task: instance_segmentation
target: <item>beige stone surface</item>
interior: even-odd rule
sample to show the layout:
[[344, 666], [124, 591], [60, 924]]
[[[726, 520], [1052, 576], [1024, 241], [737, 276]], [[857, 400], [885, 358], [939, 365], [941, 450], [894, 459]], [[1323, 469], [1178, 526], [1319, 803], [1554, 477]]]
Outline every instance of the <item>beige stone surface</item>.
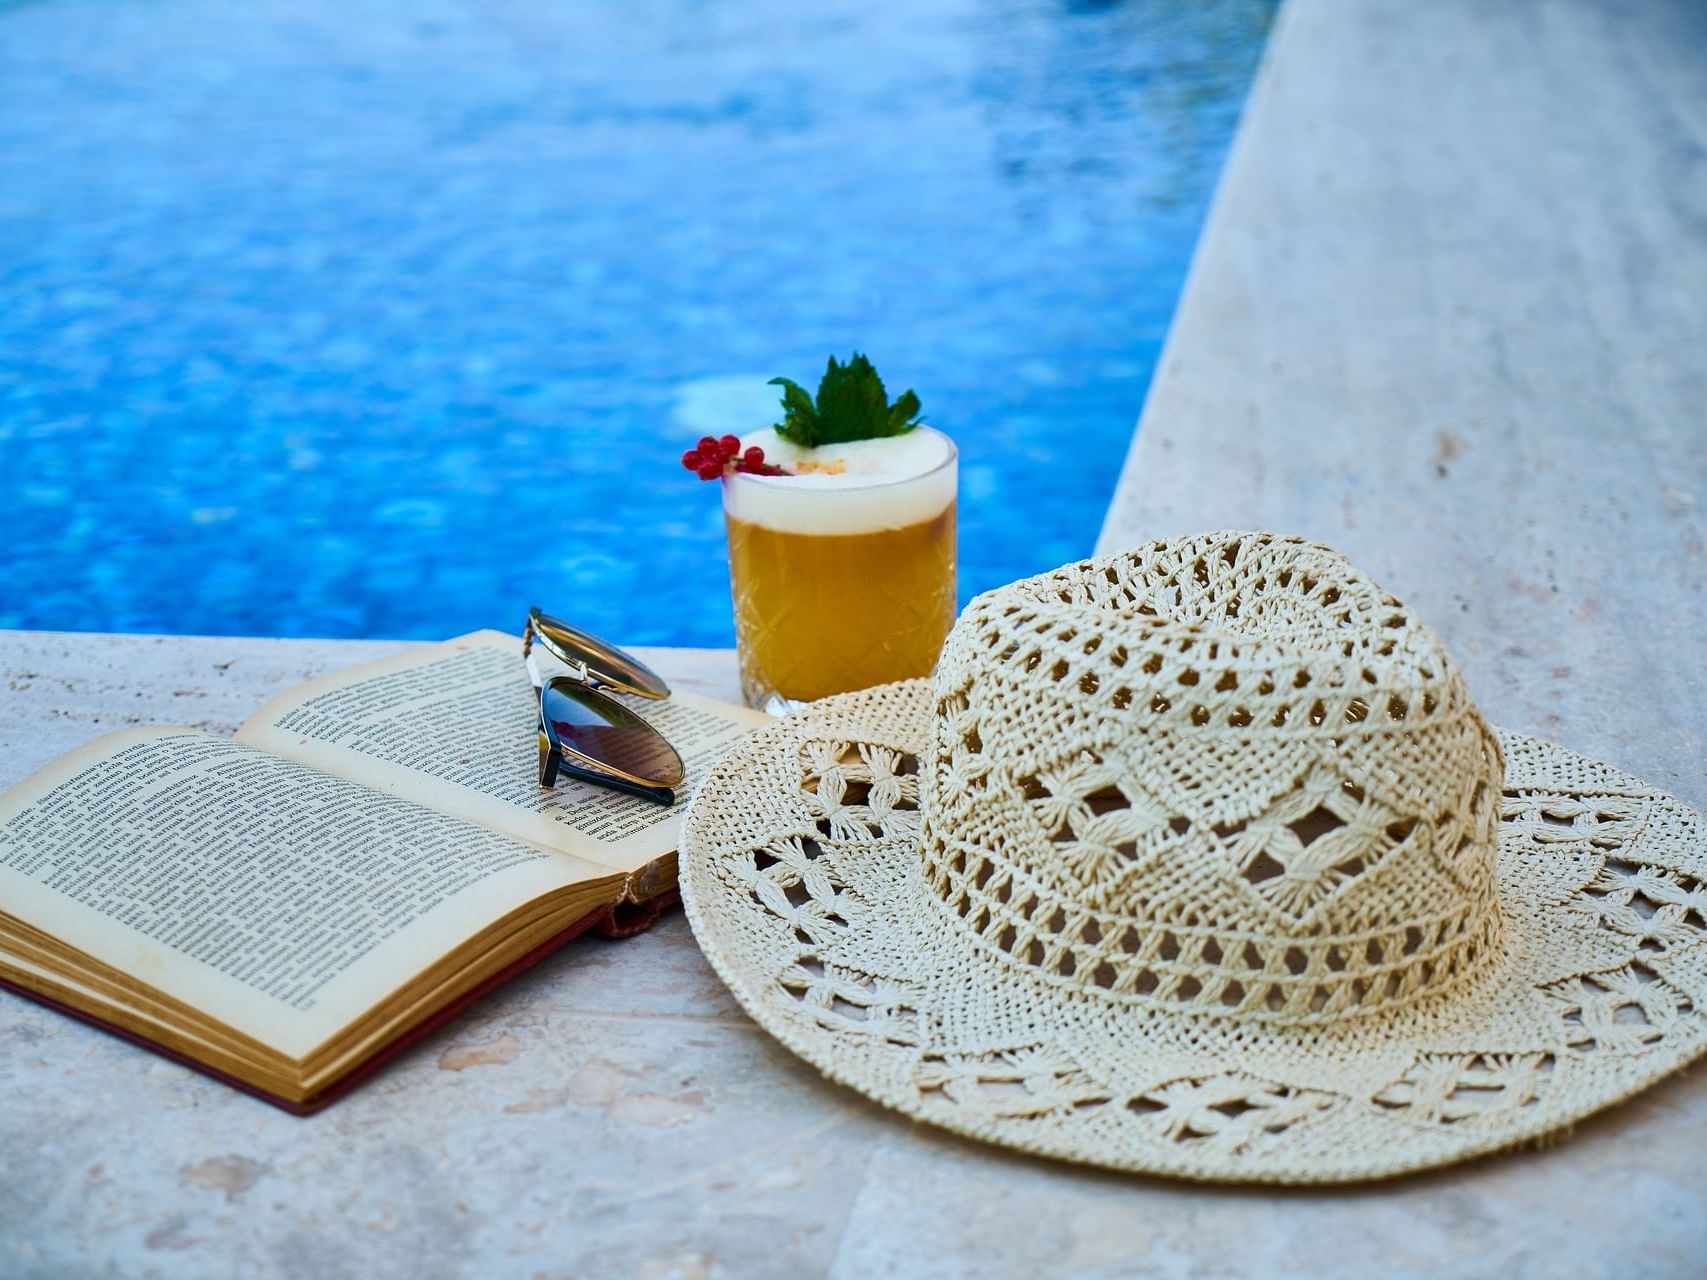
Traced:
[[1292, 0], [1282, 12], [1208, 222], [1099, 546], [1104, 551], [1192, 530], [1259, 527], [1306, 535], [1336, 547], [1437, 626], [1491, 720], [1609, 761], [1703, 807], [1707, 800], [1707, 395], [1707, 6], [1696, 0], [1484, 4], [1475, 0]]
[[[0, 995], [0, 1273], [12, 1280], [82, 1277], [490, 1277], [838, 1277], [1281, 1277], [1669, 1277], [1699, 1274], [1707, 1248], [1707, 1093], [1698, 1080], [1676, 1079], [1585, 1125], [1565, 1144], [1379, 1186], [1335, 1191], [1218, 1190], [1082, 1170], [982, 1147], [900, 1119], [823, 1080], [753, 1026], [718, 983], [678, 913], [636, 940], [577, 942], [482, 1003], [323, 1114], [299, 1120], [21, 999]], [[51, 635], [0, 632], [0, 779], [9, 782], [78, 741], [120, 724], [173, 720], [227, 732], [272, 691], [390, 648], [378, 643]], [[677, 684], [728, 697], [736, 679], [731, 653], [652, 650], [645, 655]]]

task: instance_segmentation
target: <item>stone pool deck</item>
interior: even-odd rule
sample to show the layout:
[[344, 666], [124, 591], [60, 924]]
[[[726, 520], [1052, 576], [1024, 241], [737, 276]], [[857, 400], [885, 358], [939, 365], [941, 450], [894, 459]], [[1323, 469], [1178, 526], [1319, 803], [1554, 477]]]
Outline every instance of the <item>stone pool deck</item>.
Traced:
[[1297, 0], [1285, 7], [1220, 187], [1098, 549], [1192, 528], [1263, 527], [1306, 535], [1340, 548], [1441, 630], [1491, 719], [1612, 761], [1706, 808], [1707, 646], [1707, 76], [1707, 6], [1697, 1], [1512, 3]]
[[[1607, 758], [1704, 805], [1707, 639], [1707, 162], [1707, 9], [1670, 0], [1645, 5], [1291, 0], [1281, 16], [1102, 540], [1105, 549], [1192, 527], [1269, 525], [1336, 543], [1438, 624], [1492, 719]], [[1683, 1277], [1707, 1266], [1707, 1084], [1678, 1077], [1585, 1124], [1560, 1145], [1367, 1188], [1315, 1191], [1211, 1189], [1089, 1172], [987, 1149], [902, 1121], [825, 1082], [753, 1027], [719, 986], [678, 915], [638, 940], [579, 944], [493, 997], [322, 1116], [297, 1121], [30, 1004], [0, 1000], [0, 1276], [84, 1276], [715, 1277], [1071, 1275], [1085, 1277]], [[384, 651], [383, 643], [0, 634], [0, 785], [95, 734], [130, 723], [177, 722], [228, 731], [272, 691]], [[730, 654], [675, 650], [649, 655], [682, 686], [734, 696]]]

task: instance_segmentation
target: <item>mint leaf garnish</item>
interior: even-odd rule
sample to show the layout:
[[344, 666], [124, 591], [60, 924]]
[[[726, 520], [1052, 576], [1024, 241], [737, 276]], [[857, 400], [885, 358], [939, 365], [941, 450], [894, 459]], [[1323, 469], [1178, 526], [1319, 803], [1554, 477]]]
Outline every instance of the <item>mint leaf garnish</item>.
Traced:
[[771, 379], [769, 384], [783, 387], [784, 420], [775, 427], [779, 436], [803, 448], [902, 435], [919, 425], [920, 400], [910, 389], [890, 404], [883, 382], [868, 358], [856, 351], [845, 365], [831, 355], [815, 399], [799, 383], [780, 377]]

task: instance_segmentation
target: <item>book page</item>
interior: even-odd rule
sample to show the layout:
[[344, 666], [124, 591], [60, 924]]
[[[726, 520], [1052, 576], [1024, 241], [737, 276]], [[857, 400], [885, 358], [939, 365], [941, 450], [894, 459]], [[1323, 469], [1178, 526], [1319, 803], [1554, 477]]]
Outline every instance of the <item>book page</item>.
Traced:
[[548, 792], [537, 787], [537, 696], [522, 663], [520, 639], [485, 630], [329, 676], [272, 699], [241, 728], [239, 740], [505, 834], [621, 870], [632, 871], [676, 849], [685, 803], [714, 761], [746, 731], [770, 721], [764, 714], [685, 692], [662, 702], [619, 696], [668, 739], [683, 759], [686, 775], [670, 808], [566, 777]]
[[185, 730], [131, 730], [107, 736], [44, 768], [0, 798], [0, 899], [7, 914], [293, 1057], [300, 1057], [415, 976], [433, 958], [544, 892], [611, 873], [233, 742]]

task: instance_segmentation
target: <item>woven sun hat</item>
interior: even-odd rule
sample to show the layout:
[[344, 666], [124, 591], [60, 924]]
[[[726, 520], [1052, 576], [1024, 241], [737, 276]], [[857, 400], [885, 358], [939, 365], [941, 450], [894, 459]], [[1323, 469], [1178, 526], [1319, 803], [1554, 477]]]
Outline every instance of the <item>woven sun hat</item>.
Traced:
[[1293, 537], [1227, 531], [1158, 542], [980, 595], [955, 624], [934, 676], [818, 701], [747, 740], [709, 774], [685, 818], [680, 879], [692, 927], [706, 955], [746, 1010], [775, 1037], [830, 1077], [900, 1112], [982, 1140], [1072, 1161], [1204, 1180], [1312, 1183], [1387, 1177], [1538, 1139], [1671, 1073], [1707, 1047], [1707, 828], [1696, 811], [1606, 764], [1488, 726], [1435, 633], [1337, 553]]

